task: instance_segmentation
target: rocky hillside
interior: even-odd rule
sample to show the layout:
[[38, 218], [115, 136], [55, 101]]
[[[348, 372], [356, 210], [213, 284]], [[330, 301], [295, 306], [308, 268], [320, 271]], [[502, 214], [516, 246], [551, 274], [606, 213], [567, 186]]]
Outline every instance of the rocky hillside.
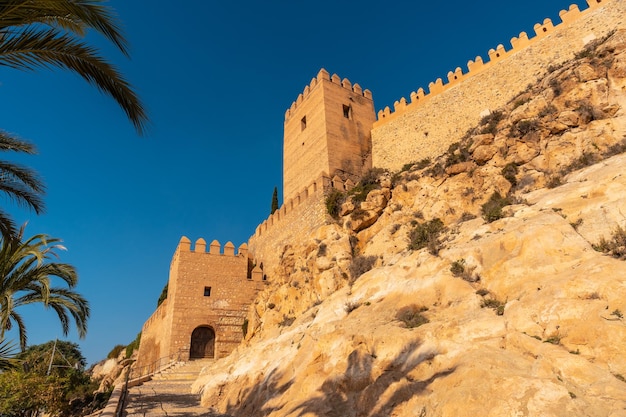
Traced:
[[623, 316], [626, 311], [626, 230], [626, 173], [626, 31], [619, 31], [581, 51], [576, 59], [558, 68], [548, 68], [544, 78], [502, 109], [492, 112], [437, 160], [409, 161], [401, 173], [372, 172], [347, 196], [333, 195], [328, 204], [337, 221], [319, 228], [307, 242], [295, 242], [284, 250], [280, 267], [267, 273], [271, 281], [250, 312], [246, 342], [230, 356], [215, 363], [193, 385], [206, 407], [235, 416], [603, 416], [626, 416], [626, 328]]

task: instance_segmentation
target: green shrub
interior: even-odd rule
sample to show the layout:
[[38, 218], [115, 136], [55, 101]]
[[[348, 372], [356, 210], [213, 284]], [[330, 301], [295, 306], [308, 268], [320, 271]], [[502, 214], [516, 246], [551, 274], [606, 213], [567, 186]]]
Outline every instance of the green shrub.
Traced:
[[327, 213], [331, 216], [336, 219], [339, 217], [340, 209], [341, 211], [341, 206], [345, 200], [346, 194], [340, 191], [333, 189], [326, 198], [325, 202]]
[[504, 166], [501, 172], [505, 179], [506, 179], [510, 182], [512, 186], [516, 186], [517, 184], [517, 180], [516, 176], [518, 172], [518, 167], [516, 163], [511, 162]]
[[157, 307], [161, 305], [163, 301], [167, 298], [168, 290], [168, 283], [166, 283], [158, 299], [157, 303]]
[[562, 179], [560, 175], [554, 175], [550, 176], [546, 184], [546, 187], [551, 189], [559, 186], [562, 185]]
[[360, 208], [360, 207], [356, 207], [350, 215], [350, 218], [354, 220], [359, 220], [364, 219], [368, 212], [367, 211]]
[[513, 137], [514, 136], [523, 136], [527, 134], [538, 130], [540, 126], [539, 120], [535, 119], [524, 119], [519, 121], [513, 125], [510, 131], [509, 136]]
[[592, 45], [589, 45], [583, 49], [575, 54], [575, 58], [578, 59], [591, 58], [594, 56], [594, 52], [592, 48], [590, 46]]
[[461, 278], [466, 281], [471, 282], [475, 282], [479, 280], [478, 276], [473, 273], [475, 267], [468, 267], [464, 259], [460, 259], [452, 262], [450, 269], [451, 273], [455, 276]]
[[483, 128], [480, 131], [481, 134], [497, 134], [497, 127], [498, 123], [502, 120], [504, 116], [503, 112], [499, 111], [494, 111], [488, 115], [483, 117], [480, 122], [480, 126]]
[[108, 353], [107, 358], [108, 359], [116, 359], [120, 354], [126, 347], [125, 345], [115, 345], [112, 350]]
[[380, 176], [387, 172], [385, 169], [381, 168], [374, 167], [365, 172], [362, 177], [358, 183], [364, 186], [373, 185], [380, 185]]
[[450, 270], [453, 275], [458, 277], [462, 275], [465, 270], [465, 261], [464, 259], [460, 259], [455, 261], [451, 264]]
[[126, 359], [130, 358], [135, 350], [138, 350], [140, 344], [141, 336], [141, 332], [139, 332], [136, 337], [131, 343], [126, 346]]
[[347, 195], [353, 197], [354, 202], [362, 202], [366, 200], [368, 194], [373, 190], [380, 188], [380, 176], [388, 171], [384, 169], [380, 168], [371, 168], [364, 174], [360, 180], [352, 189], [348, 191]]
[[542, 109], [539, 113], [538, 116], [541, 117], [545, 117], [549, 115], [554, 115], [558, 110], [554, 105], [550, 104]]
[[495, 310], [497, 315], [503, 315], [504, 313], [505, 303], [502, 302], [494, 298], [490, 298], [492, 299], [484, 299], [481, 305], [481, 308], [491, 308]]
[[529, 96], [527, 97], [517, 98], [513, 103], [513, 108], [511, 109], [515, 109], [527, 103], [531, 100], [531, 97]]
[[577, 231], [580, 226], [583, 222], [583, 220], [584, 219], [580, 218], [575, 222], [571, 222], [570, 224], [575, 231]]
[[423, 169], [430, 165], [431, 163], [431, 159], [429, 158], [424, 158], [417, 163], [416, 166], [417, 169]]
[[440, 177], [444, 175], [445, 173], [445, 169], [443, 165], [441, 163], [437, 162], [429, 168], [426, 172], [426, 174], [432, 177]]
[[295, 320], [295, 317], [291, 316], [283, 315], [283, 317], [282, 321], [278, 323], [278, 326], [283, 327], [288, 327], [292, 325]]
[[396, 318], [401, 321], [405, 324], [406, 328], [415, 328], [420, 326], [429, 322], [428, 318], [421, 314], [429, 309], [424, 306], [419, 306], [414, 304], [414, 305], [407, 306], [400, 309], [397, 313]]
[[321, 257], [326, 256], [327, 252], [327, 245], [324, 243], [320, 243], [317, 253], [317, 257]]
[[485, 220], [490, 223], [505, 216], [502, 211], [502, 208], [513, 203], [509, 197], [502, 197], [498, 192], [494, 192], [491, 196], [489, 200], [481, 206], [482, 211], [482, 215]]
[[443, 223], [438, 217], [428, 222], [422, 223], [417, 223], [411, 231], [409, 231], [409, 244], [408, 248], [411, 250], [418, 250], [427, 247], [430, 253], [434, 255], [438, 254], [440, 246], [439, 236], [444, 229]]
[[620, 154], [626, 152], [626, 137], [619, 142], [613, 145], [606, 149], [606, 150], [603, 154], [603, 156], [607, 158], [614, 155]]
[[601, 120], [607, 118], [607, 115], [601, 110], [595, 107], [588, 101], [584, 99], [575, 110], [580, 116], [584, 123], [588, 123], [595, 120]]
[[557, 97], [561, 95], [563, 90], [562, 89], [561, 83], [555, 78], [554, 78], [549, 81], [549, 85], [553, 92], [555, 97]]
[[349, 271], [351, 276], [351, 280], [354, 281], [359, 278], [359, 277], [373, 268], [378, 258], [375, 256], [365, 256], [359, 255], [354, 257], [349, 267]]
[[399, 172], [400, 173], [409, 171], [415, 164], [414, 162], [410, 162], [412, 163], [407, 163], [403, 165], [403, 166]]
[[357, 302], [347, 302], [344, 306], [344, 310], [345, 310], [347, 314], [349, 314], [361, 306], [361, 303]]
[[469, 151], [470, 144], [468, 143], [463, 146], [458, 142], [449, 146], [446, 157], [445, 167], [449, 167], [458, 163], [465, 162], [471, 159], [471, 155]]
[[549, 344], [559, 345], [562, 338], [562, 336], [558, 333], [560, 332], [556, 332], [552, 334], [545, 340], [544, 339], [544, 343], [551, 343]]
[[463, 212], [460, 218], [460, 222], [463, 222], [475, 219], [476, 217], [477, 216], [473, 214], [468, 212]]
[[606, 240], [603, 236], [599, 243], [592, 247], [597, 251], [609, 254], [614, 257], [620, 259], [626, 260], [626, 230], [619, 226], [612, 232], [611, 240]]

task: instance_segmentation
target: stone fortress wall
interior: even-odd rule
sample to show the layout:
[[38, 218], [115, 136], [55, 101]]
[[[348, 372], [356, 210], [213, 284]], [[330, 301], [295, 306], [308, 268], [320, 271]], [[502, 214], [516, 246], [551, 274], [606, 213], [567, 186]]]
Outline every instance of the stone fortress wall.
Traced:
[[388, 107], [380, 111], [372, 129], [372, 165], [394, 171], [400, 169], [404, 164], [443, 154], [450, 145], [460, 140], [468, 129], [478, 124], [482, 116], [501, 107], [545, 74], [549, 67], [564, 63], [584, 48], [585, 44], [597, 38], [601, 38], [616, 27], [623, 27], [626, 14], [626, 2], [619, 0], [587, 0], [588, 8], [582, 11], [575, 5], [558, 13], [562, 22], [556, 25], [549, 19], [534, 25], [535, 35], [532, 39], [524, 32], [511, 40], [512, 49], [506, 50], [502, 44], [488, 52], [489, 61], [484, 63], [480, 56], [468, 63], [468, 72], [463, 73], [460, 67], [448, 73], [446, 85], [440, 78], [430, 83], [428, 95], [421, 89], [410, 94], [410, 103], [404, 97], [395, 102], [393, 112]]
[[292, 242], [305, 240], [315, 228], [332, 220], [327, 213], [325, 198], [329, 190], [335, 189], [343, 192], [352, 188], [355, 184], [349, 179], [345, 181], [337, 176], [331, 179], [327, 175], [323, 174], [307, 188], [284, 204], [257, 227], [254, 235], [249, 238], [249, 250], [257, 264], [262, 265], [263, 271], [272, 271], [278, 264], [284, 248]]
[[[590, 41], [604, 36], [612, 29], [624, 24], [626, 13], [626, 2], [619, 0], [586, 0], [589, 7], [582, 12], [576, 4], [558, 13], [562, 22], [556, 25], [549, 19], [534, 25], [535, 35], [532, 39], [524, 32], [511, 40], [512, 49], [506, 50], [503, 45], [489, 51], [489, 61], [484, 63], [480, 56], [468, 63], [469, 72], [465, 73], [459, 68], [449, 73], [446, 85], [441, 79], [429, 84], [429, 94], [422, 89], [410, 94], [411, 102], [403, 98], [395, 103], [393, 113], [388, 107], [378, 112], [378, 118], [371, 126], [371, 159], [362, 153], [365, 168], [374, 166], [395, 171], [401, 169], [404, 164], [443, 154], [450, 145], [460, 140], [467, 130], [477, 124], [483, 116], [501, 107], [541, 77], [551, 65], [557, 65], [570, 59]], [[335, 74], [331, 76], [322, 69], [285, 113], [285, 164], [284, 177], [286, 203], [258, 227], [249, 241], [251, 256], [270, 273], [277, 263], [286, 244], [305, 238], [315, 227], [333, 220], [326, 214], [324, 199], [330, 189], [349, 190], [357, 180], [350, 179], [342, 185], [337, 177], [334, 188], [326, 174], [335, 175], [331, 166], [323, 165], [328, 171], [315, 181], [309, 166], [312, 159], [321, 164], [319, 154], [328, 151], [323, 141], [331, 141], [335, 147], [343, 142], [340, 138], [327, 136], [328, 125], [324, 125], [325, 132], [317, 125], [306, 138], [317, 144], [302, 155], [289, 144], [300, 132], [303, 114], [307, 114], [307, 130], [311, 119], [328, 113], [329, 103], [312, 94], [316, 86], [328, 81], [373, 102], [372, 93]], [[296, 175], [298, 184], [311, 184], [295, 194], [291, 184]]]
[[192, 251], [190, 239], [182, 237], [171, 261], [167, 298], [144, 324], [138, 356], [137, 367], [149, 365], [160, 358], [180, 352], [182, 360], [187, 360], [190, 356], [222, 358], [228, 355], [243, 339], [243, 326], [249, 306], [263, 286], [263, 273], [259, 267], [252, 268], [248, 256], [247, 244], [241, 244], [236, 254], [234, 245], [230, 242], [226, 243], [222, 254], [220, 242], [214, 241], [210, 244], [208, 253], [204, 239], [197, 240]]
[[341, 79], [337, 74], [331, 75], [322, 68], [292, 104], [285, 114], [284, 131], [284, 155], [283, 190], [285, 203], [256, 229], [255, 234], [249, 239], [250, 251], [256, 262], [263, 265], [263, 270], [271, 272], [277, 266], [285, 246], [294, 241], [305, 239], [314, 228], [331, 220], [327, 213], [324, 198], [332, 188], [344, 191], [352, 188], [359, 179], [371, 166], [371, 127], [376, 118], [371, 92], [345, 78]]
[[[199, 239], [192, 251], [190, 239], [182, 238], [171, 262], [168, 297], [145, 323], [139, 353], [138, 366], [146, 365], [162, 357], [181, 351], [185, 360], [193, 350], [193, 336], [198, 328], [213, 331], [209, 355], [217, 358], [228, 355], [243, 338], [242, 325], [250, 305], [263, 286], [264, 270], [270, 274], [278, 264], [285, 247], [293, 242], [305, 240], [315, 228], [332, 220], [326, 210], [324, 198], [333, 188], [344, 192], [355, 185], [354, 173], [361, 174], [372, 166], [397, 170], [406, 163], [441, 154], [484, 116], [504, 105], [543, 75], [551, 65], [558, 65], [570, 59], [590, 41], [603, 37], [612, 29], [625, 26], [626, 0], [586, 0], [589, 8], [581, 12], [576, 4], [559, 14], [562, 22], [556, 25], [548, 19], [534, 26], [535, 36], [531, 39], [524, 32], [511, 40], [512, 49], [507, 50], [501, 45], [489, 52], [489, 61], [485, 62], [479, 57], [469, 62], [467, 74], [459, 68], [449, 73], [446, 85], [441, 79], [431, 84], [427, 95], [422, 88], [410, 95], [410, 102], [403, 98], [396, 102], [393, 111], [386, 108], [373, 117], [372, 93], [322, 69], [285, 113], [285, 139], [284, 204], [257, 227], [247, 246], [243, 244], [236, 255], [233, 244], [227, 243], [221, 255], [219, 242], [213, 242], [207, 254], [204, 239]], [[206, 288], [210, 288], [210, 296], [205, 295]]]

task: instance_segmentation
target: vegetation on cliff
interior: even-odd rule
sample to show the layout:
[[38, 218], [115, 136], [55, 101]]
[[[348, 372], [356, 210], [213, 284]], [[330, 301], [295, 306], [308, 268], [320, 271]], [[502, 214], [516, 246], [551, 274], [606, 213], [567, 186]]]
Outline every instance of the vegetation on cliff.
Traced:
[[[193, 386], [203, 394], [203, 404], [233, 415], [365, 415], [369, 416], [490, 415], [556, 416], [575, 415], [605, 416], [626, 407], [626, 362], [619, 346], [626, 334], [623, 318], [625, 294], [622, 279], [626, 265], [618, 259], [623, 243], [617, 226], [624, 227], [621, 207], [626, 203], [626, 181], [622, 171], [626, 140], [626, 68], [626, 31], [595, 43], [575, 60], [548, 70], [543, 80], [484, 118], [442, 156], [408, 164], [397, 174], [378, 172], [377, 187], [356, 198], [360, 192], [337, 194], [326, 203], [335, 220], [313, 232], [307, 241], [290, 243], [281, 251], [280, 266], [268, 272], [268, 285], [250, 311], [246, 345], [212, 367]], [[355, 260], [371, 256], [373, 268], [356, 277], [349, 271]], [[281, 360], [260, 360], [268, 350]], [[614, 256], [606, 256], [593, 250], [594, 246]]]

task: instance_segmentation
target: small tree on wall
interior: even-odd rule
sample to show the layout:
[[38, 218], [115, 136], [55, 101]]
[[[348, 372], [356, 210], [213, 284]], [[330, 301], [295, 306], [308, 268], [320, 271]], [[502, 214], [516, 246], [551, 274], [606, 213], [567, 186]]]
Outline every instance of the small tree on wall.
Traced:
[[279, 208], [278, 203], [278, 198], [277, 187], [275, 187], [273, 193], [271, 205], [271, 210], [270, 214], [273, 214]]

